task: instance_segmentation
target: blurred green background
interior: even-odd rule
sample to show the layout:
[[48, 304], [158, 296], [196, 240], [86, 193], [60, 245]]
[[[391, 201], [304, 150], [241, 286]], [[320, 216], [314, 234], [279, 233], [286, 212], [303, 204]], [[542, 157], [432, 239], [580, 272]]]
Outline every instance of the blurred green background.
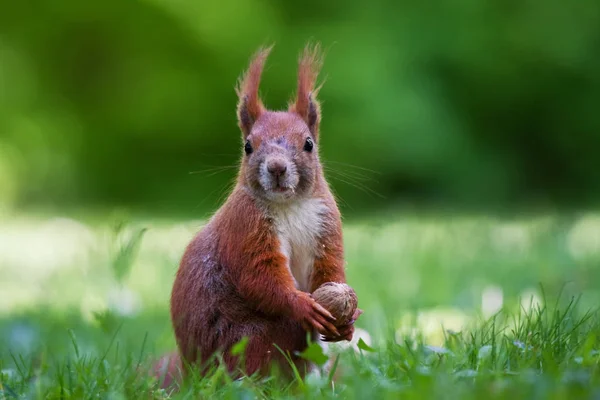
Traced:
[[444, 328], [461, 330], [478, 315], [489, 316], [504, 306], [513, 311], [533, 298], [585, 294], [584, 308], [600, 304], [600, 214], [593, 211], [600, 202], [600, 114], [600, 2], [596, 0], [447, 1], [429, 2], [407, 0], [367, 2], [228, 0], [216, 2], [185, 0], [0, 1], [0, 344], [0, 375], [15, 370], [12, 354], [43, 354], [47, 348], [62, 356], [72, 344], [66, 329], [74, 330], [84, 354], [102, 354], [116, 331], [110, 312], [126, 321], [119, 333], [126, 351], [137, 352], [145, 332], [155, 354], [175, 347], [167, 308], [174, 275], [186, 245], [227, 194], [243, 149], [236, 121], [235, 83], [259, 45], [275, 43], [263, 79], [262, 96], [269, 108], [283, 109], [295, 90], [297, 57], [308, 40], [320, 41], [327, 52], [322, 77], [327, 79], [320, 95], [323, 107], [321, 154], [343, 213], [348, 277], [365, 312], [356, 324], [376, 340], [411, 328], [411, 320], [434, 343], [440, 343]]
[[597, 152], [600, 145], [600, 2], [589, 0], [568, 4], [558, 1], [487, 1], [462, 0], [450, 2], [390, 1], [303, 2], [223, 0], [219, 2], [172, 0], [122, 1], [1, 1], [0, 12], [0, 204], [5, 212], [36, 210], [110, 210], [119, 207], [165, 216], [202, 216], [215, 208], [235, 174], [235, 169], [212, 169], [235, 164], [241, 154], [241, 141], [235, 118], [235, 82], [253, 52], [264, 43], [276, 43], [263, 80], [262, 91], [267, 106], [282, 109], [295, 89], [296, 58], [308, 39], [319, 40], [328, 51], [322, 77], [328, 78], [320, 96], [323, 102], [322, 155], [331, 170], [328, 175], [347, 216], [410, 204], [490, 210], [501, 207], [593, 207], [600, 198]]

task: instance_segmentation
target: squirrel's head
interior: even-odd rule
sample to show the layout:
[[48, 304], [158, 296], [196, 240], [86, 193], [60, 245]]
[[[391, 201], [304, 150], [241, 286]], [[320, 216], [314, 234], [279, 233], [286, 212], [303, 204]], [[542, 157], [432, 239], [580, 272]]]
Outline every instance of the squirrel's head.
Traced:
[[263, 67], [272, 47], [262, 49], [255, 54], [246, 73], [240, 79], [236, 90], [239, 98], [237, 110], [238, 124], [242, 132], [243, 154], [240, 173], [241, 182], [258, 197], [271, 202], [284, 203], [310, 194], [321, 171], [317, 152], [319, 127], [321, 116], [320, 105], [316, 98], [319, 87], [314, 87], [322, 62], [319, 45], [306, 47], [299, 61], [297, 94], [286, 111], [272, 111], [265, 108], [258, 93]]

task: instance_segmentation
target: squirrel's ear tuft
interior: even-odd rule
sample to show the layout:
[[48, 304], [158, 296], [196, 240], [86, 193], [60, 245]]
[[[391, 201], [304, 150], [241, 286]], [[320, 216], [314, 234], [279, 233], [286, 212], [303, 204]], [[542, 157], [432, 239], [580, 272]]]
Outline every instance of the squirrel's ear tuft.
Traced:
[[253, 124], [264, 111], [265, 109], [258, 93], [261, 77], [265, 62], [273, 46], [260, 48], [253, 56], [249, 66], [243, 75], [239, 78], [236, 90], [238, 97], [237, 114], [238, 124], [245, 138], [249, 134]]
[[315, 45], [308, 44], [305, 48], [299, 59], [298, 70], [298, 86], [295, 100], [292, 101], [289, 110], [300, 115], [307, 124], [312, 134], [317, 138], [321, 116], [320, 102], [317, 99], [317, 95], [322, 85], [316, 87], [316, 82], [323, 63], [323, 57], [320, 46], [317, 42]]

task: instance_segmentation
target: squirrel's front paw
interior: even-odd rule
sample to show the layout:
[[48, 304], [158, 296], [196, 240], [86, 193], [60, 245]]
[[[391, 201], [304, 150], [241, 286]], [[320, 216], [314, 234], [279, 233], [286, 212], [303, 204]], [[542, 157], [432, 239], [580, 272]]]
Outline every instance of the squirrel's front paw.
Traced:
[[306, 293], [302, 292], [299, 296], [297, 304], [297, 308], [295, 314], [295, 318], [301, 323], [305, 330], [310, 331], [315, 330], [323, 335], [332, 336], [339, 336], [340, 334], [334, 324], [335, 320], [331, 313], [319, 304], [311, 297]]
[[355, 330], [354, 325], [346, 325], [338, 328], [339, 335], [336, 336], [324, 335], [321, 338], [322, 341], [327, 342], [337, 342], [345, 340], [347, 341], [351, 341]]
[[352, 319], [346, 324], [342, 326], [337, 327], [339, 335], [325, 335], [320, 339], [326, 342], [338, 342], [343, 340], [350, 341], [352, 340], [355, 329], [354, 324], [358, 318], [364, 311], [360, 309], [356, 309], [355, 313], [353, 315]]

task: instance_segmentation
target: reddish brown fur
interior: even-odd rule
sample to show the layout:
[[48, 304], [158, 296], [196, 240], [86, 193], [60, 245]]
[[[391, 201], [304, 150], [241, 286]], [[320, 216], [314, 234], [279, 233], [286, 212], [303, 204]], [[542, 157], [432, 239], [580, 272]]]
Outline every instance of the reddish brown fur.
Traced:
[[247, 116], [238, 120], [239, 126], [245, 136], [248, 134], [252, 123], [257, 120], [265, 109], [262, 101], [259, 96], [258, 91], [265, 62], [272, 49], [273, 46], [259, 49], [254, 56], [247, 70], [239, 80], [236, 88], [236, 92], [239, 98], [237, 107], [239, 116], [241, 114], [241, 110], [245, 108], [247, 112]]
[[[300, 179], [293, 195], [300, 199], [320, 199], [325, 206], [319, 217], [321, 229], [315, 248], [314, 266], [310, 278], [310, 293], [327, 281], [345, 282], [341, 216], [323, 174], [316, 152], [302, 151], [307, 136], [317, 137], [318, 124], [309, 124], [310, 110], [320, 113], [314, 97], [314, 86], [320, 62], [317, 49], [307, 48], [299, 63], [298, 96], [294, 106], [286, 112], [265, 110], [257, 93], [263, 66], [270, 48], [259, 51], [238, 86], [238, 116], [243, 136], [256, 150], [255, 156], [243, 158], [235, 188], [222, 206], [188, 246], [182, 258], [173, 287], [171, 301], [171, 315], [178, 348], [183, 360], [192, 363], [204, 363], [217, 352], [222, 352], [227, 367], [233, 374], [238, 366], [246, 373], [267, 374], [274, 360], [283, 371], [291, 372], [275, 344], [288, 353], [303, 374], [310, 365], [293, 353], [305, 349], [307, 331], [315, 339], [318, 332], [331, 341], [350, 340], [353, 332], [353, 321], [336, 332], [325, 311], [305, 292], [297, 288], [274, 226], [270, 201], [262, 196], [257, 176], [260, 172], [260, 161], [270, 154], [267, 145], [283, 137]], [[245, 336], [249, 338], [244, 365], [238, 365], [238, 359], [229, 353], [230, 348]]]
[[[320, 87], [315, 88], [316, 82], [323, 63], [323, 60], [319, 43], [312, 46], [306, 46], [302, 55], [299, 60], [298, 79], [297, 95], [294, 103], [290, 105], [289, 111], [299, 114], [312, 128], [315, 132], [315, 137], [319, 127], [321, 110], [320, 109], [320, 103], [316, 100]], [[315, 122], [309, 121], [311, 115], [315, 118]]]

